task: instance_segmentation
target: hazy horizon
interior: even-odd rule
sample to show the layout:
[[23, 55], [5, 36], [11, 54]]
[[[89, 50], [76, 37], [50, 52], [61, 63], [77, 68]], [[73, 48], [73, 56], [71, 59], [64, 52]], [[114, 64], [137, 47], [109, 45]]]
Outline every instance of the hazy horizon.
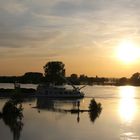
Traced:
[[[62, 61], [65, 65], [67, 75], [74, 73], [79, 74], [77, 75], [84, 74], [89, 76], [110, 77], [130, 77], [134, 72], [139, 72], [140, 64], [140, 54], [137, 53], [140, 52], [140, 28], [139, 24], [140, 14], [140, 1], [138, 0], [96, 0], [93, 1], [89, 0], [76, 0], [78, 1], [70, 0], [55, 0], [51, 1], [47, 0], [33, 1], [21, 0], [23, 1], [13, 0], [0, 1], [0, 75], [22, 75], [26, 72], [43, 72], [43, 66], [49, 61]], [[123, 48], [119, 53], [119, 57], [117, 53], [119, 46]], [[131, 49], [136, 46], [139, 49]], [[126, 41], [126, 43], [122, 42]]]

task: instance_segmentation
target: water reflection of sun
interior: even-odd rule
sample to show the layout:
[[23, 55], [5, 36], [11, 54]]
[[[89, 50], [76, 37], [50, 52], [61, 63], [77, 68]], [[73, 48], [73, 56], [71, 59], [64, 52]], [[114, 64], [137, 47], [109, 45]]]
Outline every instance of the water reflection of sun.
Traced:
[[119, 113], [122, 120], [123, 121], [130, 123], [133, 119], [136, 112], [136, 105], [134, 97], [135, 97], [135, 88], [131, 86], [127, 86], [123, 87], [120, 87], [120, 98], [121, 96], [119, 107]]

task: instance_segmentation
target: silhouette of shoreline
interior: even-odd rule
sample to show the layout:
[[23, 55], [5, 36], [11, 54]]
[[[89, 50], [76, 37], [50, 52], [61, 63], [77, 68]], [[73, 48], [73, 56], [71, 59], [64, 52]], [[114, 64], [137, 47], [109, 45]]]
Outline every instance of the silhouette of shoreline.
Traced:
[[[43, 74], [39, 72], [26, 72], [24, 75], [20, 76], [0, 76], [0, 83], [17, 83], [15, 82], [26, 84], [24, 83], [37, 84], [45, 83], [49, 84], [60, 85], [68, 84], [70, 83], [74, 85], [109, 85], [118, 86], [127, 85], [140, 86], [140, 73], [138, 72], [134, 73], [130, 78], [123, 77], [119, 78], [114, 78], [100, 77], [96, 75], [95, 77], [90, 77], [84, 74], [78, 75], [74, 73], [72, 74], [68, 77], [65, 76], [66, 71], [64, 62], [58, 61], [50, 61], [43, 67], [44, 71], [44, 74]], [[69, 82], [69, 83], [67, 82], [68, 80]]]
[[[130, 78], [123, 77], [119, 78], [115, 78], [99, 77], [98, 76], [94, 77], [89, 77], [83, 74], [78, 77], [78, 75], [76, 74], [72, 74], [68, 77], [65, 78], [72, 83], [74, 85], [91, 85], [89, 86], [96, 85], [103, 85], [118, 86], [129, 85], [136, 86], [140, 86], [140, 74], [139, 72], [135, 72]], [[22, 84], [38, 84], [45, 83], [46, 79], [45, 81], [46, 77], [41, 73], [35, 72], [28, 72], [21, 76], [0, 76], [0, 83], [15, 83], [17, 81]], [[69, 84], [64, 82], [63, 84]], [[0, 89], [0, 93], [2, 90], [3, 89]], [[7, 92], [9, 92], [8, 90], [7, 88]], [[4, 88], [3, 91], [5, 90]]]

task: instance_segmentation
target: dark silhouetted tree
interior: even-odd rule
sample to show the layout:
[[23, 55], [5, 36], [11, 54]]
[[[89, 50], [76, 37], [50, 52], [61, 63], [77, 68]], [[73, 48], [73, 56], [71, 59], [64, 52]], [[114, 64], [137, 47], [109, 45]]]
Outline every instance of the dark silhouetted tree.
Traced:
[[43, 78], [43, 74], [38, 72], [28, 72], [24, 74], [21, 78], [22, 82], [25, 83], [40, 83], [41, 82]]
[[90, 103], [89, 106], [89, 113], [90, 119], [93, 123], [95, 121], [97, 117], [99, 117], [100, 114], [102, 110], [101, 103], [97, 103], [94, 98], [93, 98]]
[[131, 76], [130, 81], [132, 85], [140, 85], [140, 73], [138, 72], [136, 73], [135, 73]]
[[55, 84], [56, 85], [60, 85], [66, 82], [65, 81], [63, 78], [64, 76], [65, 78], [65, 67], [64, 69], [65, 66], [62, 62], [58, 61], [50, 61], [52, 62], [48, 62], [44, 67], [45, 75], [45, 81], [49, 83]]
[[119, 79], [118, 80], [116, 83], [118, 85], [125, 85], [129, 84], [129, 79], [125, 78], [127, 77], [123, 77]]
[[1, 117], [6, 125], [9, 126], [10, 129], [13, 134], [13, 140], [19, 140], [20, 138], [20, 134], [23, 127], [23, 123], [22, 121], [23, 115], [22, 111], [23, 111], [22, 105], [20, 104], [16, 104], [14, 100], [10, 100], [6, 102], [2, 110]]

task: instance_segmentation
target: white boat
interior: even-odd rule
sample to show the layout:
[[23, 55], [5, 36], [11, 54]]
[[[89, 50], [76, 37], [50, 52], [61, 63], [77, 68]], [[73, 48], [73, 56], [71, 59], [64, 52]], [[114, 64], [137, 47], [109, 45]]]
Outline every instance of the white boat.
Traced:
[[72, 85], [73, 89], [68, 89], [64, 87], [60, 87], [51, 85], [39, 85], [37, 89], [37, 93], [36, 95], [37, 97], [41, 97], [56, 98], [82, 98], [84, 97], [84, 93], [79, 90], [84, 87], [84, 86], [80, 88], [76, 87]]

